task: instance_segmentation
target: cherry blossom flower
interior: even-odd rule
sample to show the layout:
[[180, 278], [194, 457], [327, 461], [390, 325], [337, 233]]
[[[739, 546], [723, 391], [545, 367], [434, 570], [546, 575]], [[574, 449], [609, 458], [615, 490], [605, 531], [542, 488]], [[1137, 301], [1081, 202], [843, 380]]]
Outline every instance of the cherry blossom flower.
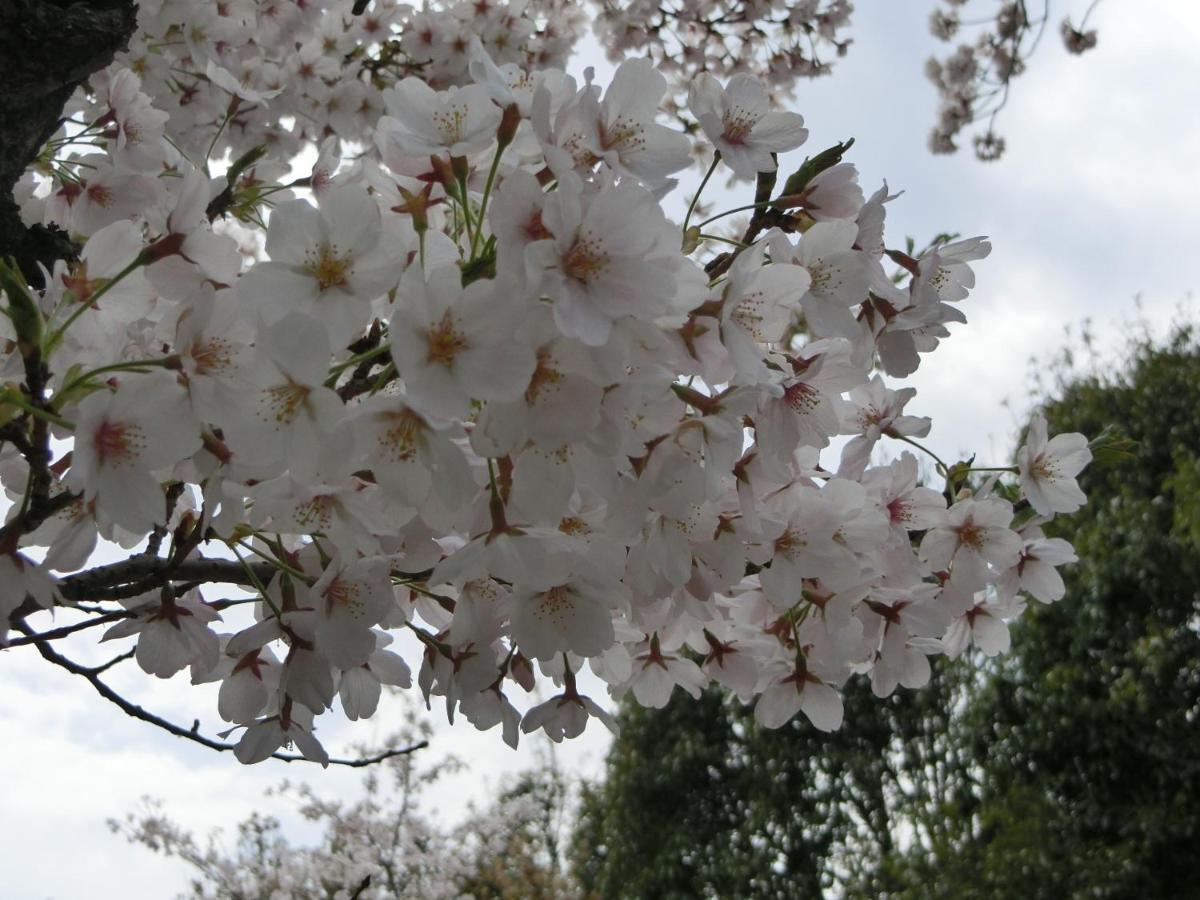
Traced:
[[679, 241], [651, 194], [629, 182], [618, 182], [609, 189], [597, 192], [587, 189], [579, 179], [567, 178], [544, 202], [542, 222], [554, 241], [532, 245], [533, 263], [544, 272], [543, 291], [554, 300], [555, 319], [564, 335], [597, 347], [607, 342], [615, 320], [627, 316], [651, 320], [670, 311], [679, 289], [680, 259], [671, 246]]
[[[327, 767], [329, 763], [329, 756], [313, 734], [311, 727], [311, 714], [305, 714], [304, 708], [292, 708], [286, 716], [282, 714], [257, 721], [249, 726], [235, 747], [234, 752], [239, 761], [245, 764], [252, 764], [266, 760], [282, 748], [294, 745], [308, 759]], [[306, 718], [310, 724], [303, 724]]]
[[776, 677], [771, 684], [760, 696], [754, 712], [756, 722], [766, 728], [779, 728], [795, 716], [798, 712], [802, 712], [817, 729], [828, 732], [838, 730], [843, 720], [844, 710], [841, 698], [835, 689], [811, 672], [803, 664]]
[[526, 734], [542, 729], [551, 740], [560, 743], [564, 738], [574, 738], [582, 734], [589, 718], [596, 718], [615, 735], [619, 730], [614, 718], [589, 697], [571, 692], [554, 697], [530, 709], [521, 720], [521, 730]]
[[344, 563], [338, 557], [331, 561], [311, 588], [311, 594], [317, 609], [313, 630], [315, 646], [336, 668], [346, 671], [365, 665], [376, 649], [376, 637], [371, 628], [384, 618], [394, 601], [387, 560], [366, 558]]
[[492, 100], [486, 88], [476, 85], [453, 87], [443, 92], [435, 91], [419, 78], [408, 77], [383, 93], [389, 115], [381, 119], [378, 126], [379, 140], [392, 143], [402, 155], [420, 157], [445, 153], [455, 157], [469, 156], [484, 150], [495, 141], [501, 118], [501, 110]]
[[999, 603], [984, 600], [974, 604], [965, 612], [954, 619], [941, 641], [944, 652], [952, 659], [959, 657], [971, 645], [975, 645], [986, 658], [1007, 652], [1011, 644], [1011, 636], [1005, 618], [1015, 615], [1019, 610]]
[[859, 228], [852, 222], [836, 220], [818, 223], [806, 231], [794, 248], [782, 234], [772, 239], [771, 252], [774, 259], [793, 263], [806, 269], [810, 277], [809, 289], [801, 300], [807, 325], [817, 337], [857, 337], [858, 331], [851, 310], [866, 300], [872, 277], [872, 261], [867, 254], [854, 248]]
[[369, 718], [376, 712], [384, 684], [408, 689], [412, 684], [411, 672], [402, 657], [392, 651], [384, 649], [391, 640], [391, 636], [381, 632], [374, 632], [377, 647], [364, 664], [341, 672], [338, 684], [338, 696], [348, 719], [352, 721]]
[[279, 662], [271, 650], [261, 648], [252, 650], [235, 659], [231, 659], [228, 673], [221, 683], [218, 695], [218, 712], [222, 719], [235, 724], [250, 725], [263, 713], [278, 686], [280, 671]]
[[688, 106], [724, 162], [740, 177], [753, 178], [760, 172], [773, 172], [776, 168], [774, 155], [792, 150], [804, 143], [808, 135], [801, 116], [792, 112], [772, 111], [769, 95], [761, 80], [747, 73], [735, 74], [723, 89], [713, 76], [704, 71], [689, 86]]
[[661, 708], [667, 706], [675, 687], [680, 687], [694, 699], [698, 698], [707, 681], [702, 671], [692, 660], [677, 652], [667, 652], [662, 649], [659, 636], [655, 633], [632, 649], [634, 660], [633, 672], [629, 687], [638, 703], [647, 708]]
[[49, 608], [54, 605], [56, 591], [53, 578], [44, 568], [18, 552], [0, 553], [0, 631], [0, 645], [4, 644], [7, 634], [10, 617], [29, 597], [35, 604], [43, 608]]
[[142, 533], [166, 521], [166, 509], [157, 473], [165, 471], [200, 448], [201, 439], [198, 427], [187, 411], [186, 395], [173, 374], [160, 370], [123, 379], [116, 390], [101, 389], [80, 401], [76, 421], [76, 441], [66, 484], [71, 490], [81, 492], [85, 501], [95, 501], [97, 509], [119, 526]]
[[1046, 538], [1039, 527], [1027, 527], [1020, 532], [1026, 542], [1017, 564], [1002, 575], [997, 582], [997, 589], [1003, 595], [1012, 596], [1021, 590], [1043, 603], [1053, 603], [1065, 595], [1065, 584], [1056, 567], [1069, 563], [1076, 562], [1078, 558], [1070, 544], [1062, 538]]
[[333, 186], [322, 192], [317, 210], [303, 200], [287, 201], [276, 209], [267, 232], [266, 248], [271, 261], [255, 266], [237, 287], [245, 302], [260, 312], [269, 326], [293, 311], [311, 316], [326, 326], [331, 344], [341, 348], [364, 331], [371, 317], [371, 302], [389, 291], [398, 282], [403, 258], [392, 235], [383, 225], [379, 207], [359, 185]]
[[125, 171], [153, 173], [166, 162], [163, 140], [164, 126], [169, 114], [152, 106], [150, 98], [140, 90], [141, 82], [135, 73], [127, 69], [121, 69], [114, 73], [108, 84], [106, 100], [117, 130], [117, 136], [112, 156], [116, 165]]
[[443, 267], [432, 272], [427, 280], [414, 269], [401, 288], [406, 304], [398, 306], [391, 322], [392, 357], [404, 382], [408, 400], [414, 407], [438, 418], [462, 417], [473, 399], [513, 401], [525, 391], [537, 363], [532, 349], [511, 339], [522, 309], [519, 299], [504, 285], [481, 280], [463, 288], [458, 267]]
[[221, 645], [216, 634], [208, 626], [221, 617], [217, 612], [204, 603], [196, 591], [178, 597], [166, 596], [159, 602], [135, 598], [129, 605], [136, 611], [136, 616], [119, 623], [106, 631], [102, 641], [138, 635], [135, 659], [144, 672], [167, 679], [191, 664], [204, 671], [217, 665]]
[[765, 381], [767, 377], [761, 345], [781, 341], [799, 308], [800, 300], [810, 288], [810, 273], [800, 266], [785, 264], [763, 265], [763, 258], [767, 248], [765, 242], [760, 242], [748, 251], [741, 254], [731, 268], [721, 294], [722, 312], [722, 340], [740, 377], [751, 382]]
[[1022, 492], [1036, 511], [1043, 515], [1075, 512], [1087, 501], [1076, 481], [1076, 477], [1091, 460], [1092, 455], [1085, 437], [1079, 433], [1060, 434], [1048, 440], [1046, 419], [1039, 411], [1031, 419], [1026, 444], [1019, 450], [1017, 458]]
[[979, 588], [987, 581], [989, 564], [1002, 571], [1017, 563], [1022, 547], [1021, 537], [1009, 528], [1013, 515], [1012, 505], [1002, 500], [965, 498], [950, 507], [945, 521], [927, 532], [921, 543], [921, 557], [937, 570], [950, 570], [954, 581], [965, 588]]
[[652, 190], [670, 186], [667, 176], [689, 165], [690, 155], [687, 138], [654, 121], [667, 86], [665, 78], [646, 59], [629, 59], [620, 64], [601, 100], [597, 88], [589, 82], [571, 99], [561, 104], [551, 124], [548, 117], [549, 95], [543, 91], [541, 99], [535, 98], [534, 120], [550, 163], [565, 171], [564, 163], [586, 171], [601, 161], [613, 171], [632, 175]]
[[904, 415], [902, 409], [917, 394], [914, 388], [906, 388], [896, 391], [887, 388], [877, 374], [868, 384], [855, 387], [849, 393], [849, 403], [842, 408], [843, 432], [855, 434], [843, 450], [838, 472], [842, 476], [859, 477], [865, 472], [872, 450], [884, 434], [893, 437], [923, 437], [929, 433], [931, 422], [930, 418]]
[[562, 583], [543, 588], [519, 588], [513, 593], [511, 628], [516, 644], [528, 658], [549, 659], [562, 652], [570, 652], [583, 657], [597, 656], [614, 642], [611, 608], [614, 604], [615, 589], [583, 578], [576, 577]]

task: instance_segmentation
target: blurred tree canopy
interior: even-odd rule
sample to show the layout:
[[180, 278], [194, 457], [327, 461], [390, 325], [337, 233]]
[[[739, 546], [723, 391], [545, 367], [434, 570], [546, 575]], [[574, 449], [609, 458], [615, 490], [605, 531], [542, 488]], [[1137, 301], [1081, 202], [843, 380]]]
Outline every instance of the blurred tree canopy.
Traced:
[[1078, 515], [1060, 518], [1047, 531], [1073, 542], [1082, 561], [1066, 570], [1067, 598], [1052, 606], [1035, 605], [1014, 626], [1013, 652], [997, 660], [938, 664], [930, 687], [878, 702], [863, 679], [847, 685], [844, 730], [824, 736], [799, 717], [777, 732], [757, 728], [749, 709], [710, 694], [699, 704], [675, 704], [659, 711], [624, 706], [603, 782], [585, 791], [572, 851], [576, 876], [587, 896], [607, 898], [743, 897], [1036, 898], [1179, 898], [1200, 896], [1200, 350], [1191, 327], [1179, 327], [1165, 342], [1137, 339], [1120, 371], [1068, 375], [1069, 358], [1060, 359], [1055, 397], [1044, 404], [1052, 432], [1079, 431], [1093, 438], [1111, 425], [1135, 442], [1131, 454], [1101, 452], [1079, 480], [1090, 501]]

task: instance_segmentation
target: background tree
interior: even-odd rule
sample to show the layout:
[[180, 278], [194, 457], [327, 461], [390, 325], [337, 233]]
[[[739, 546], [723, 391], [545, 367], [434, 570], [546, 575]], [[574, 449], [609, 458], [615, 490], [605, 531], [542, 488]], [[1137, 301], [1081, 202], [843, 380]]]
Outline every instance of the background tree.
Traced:
[[1110, 452], [1080, 482], [1091, 498], [1087, 513], [1055, 532], [1072, 540], [1084, 562], [1065, 570], [1066, 600], [1030, 610], [1014, 629], [1012, 655], [984, 666], [942, 663], [927, 689], [877, 701], [863, 680], [845, 687], [846, 726], [825, 736], [800, 719], [774, 733], [757, 728], [748, 709], [710, 694], [701, 705], [653, 710], [623, 708], [604, 782], [586, 792], [575, 846], [579, 880], [598, 897], [817, 896], [831, 888], [854, 897], [1181, 897], [1195, 891], [1200, 763], [1195, 756], [1200, 705], [1200, 636], [1196, 631], [1200, 561], [1200, 420], [1200, 354], [1191, 327], [1182, 327], [1160, 346], [1144, 336], [1133, 347], [1123, 371], [1075, 376], [1068, 353], [1052, 369], [1060, 374], [1045, 410], [1052, 428], [1096, 434], [1114, 424], [1136, 443], [1131, 459]]
[[[279, 819], [256, 812], [237, 824], [230, 843], [220, 831], [199, 839], [157, 801], [147, 798], [142, 807], [108, 823], [113, 831], [150, 850], [185, 861], [194, 872], [188, 896], [201, 900], [257, 900], [268, 897], [287, 897], [293, 900], [371, 900], [457, 898], [467, 896], [482, 900], [549, 900], [572, 895], [573, 889], [561, 863], [559, 849], [571, 788], [550, 755], [471, 808], [462, 821], [453, 827], [439, 820], [427, 801], [444, 777], [463, 768], [463, 761], [451, 755], [399, 755], [365, 771], [359, 796], [330, 798], [305, 783], [283, 782], [275, 793], [294, 802], [301, 816], [321, 827], [321, 835], [313, 844], [295, 843]], [[403, 731], [392, 739], [394, 743], [418, 743], [430, 737], [430, 727], [410, 703]]]
[[1143, 337], [1133, 348], [1124, 372], [1094, 374], [1069, 380], [1045, 410], [1054, 428], [1119, 426], [1136, 443], [1132, 458], [1115, 465], [1098, 460], [1080, 482], [1093, 501], [1068, 527], [1054, 528], [1077, 546], [1081, 562], [1065, 572], [1069, 602], [1032, 609], [1014, 629], [1014, 656], [998, 663], [974, 702], [967, 725], [983, 801], [971, 817], [960, 817], [950, 826], [963, 836], [958, 880], [942, 881], [941, 896], [1194, 897], [1198, 870], [1194, 848], [1200, 829], [1200, 675], [1200, 460], [1200, 352], [1192, 326], [1177, 329], [1161, 346]]
[[944, 825], [949, 807], [972, 802], [950, 710], [966, 688], [967, 665], [942, 665], [926, 689], [878, 700], [865, 680], [854, 680], [845, 687], [846, 721], [835, 734], [822, 734], [806, 720], [795, 719], [776, 731], [758, 727], [750, 709], [710, 691], [700, 703], [648, 710], [625, 705], [619, 718], [623, 730], [609, 755], [604, 782], [584, 791], [574, 846], [576, 874], [584, 890], [594, 897], [816, 897], [836, 885], [854, 896], [880, 896], [904, 883], [903, 845], [910, 835], [926, 844], [947, 842]]

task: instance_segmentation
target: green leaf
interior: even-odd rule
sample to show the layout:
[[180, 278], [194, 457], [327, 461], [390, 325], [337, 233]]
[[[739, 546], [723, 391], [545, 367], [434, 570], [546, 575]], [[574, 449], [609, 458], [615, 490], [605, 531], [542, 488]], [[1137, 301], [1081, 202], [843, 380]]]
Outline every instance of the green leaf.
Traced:
[[805, 160], [798, 170], [786, 180], [782, 193], [774, 205], [781, 208], [798, 205], [805, 189], [813, 178], [842, 161], [844, 155], [855, 142], [852, 138], [843, 143], [839, 143]]
[[7, 297], [9, 306], [7, 312], [13, 324], [19, 346], [23, 356], [28, 356], [33, 350], [41, 348], [44, 331], [44, 321], [37, 299], [30, 290], [24, 277], [13, 260], [0, 260], [0, 287]]
[[1135, 452], [1138, 447], [1138, 442], [1125, 435], [1120, 427], [1113, 424], [1108, 424], [1097, 437], [1090, 441], [1088, 446], [1092, 450], [1094, 463], [1111, 464], [1136, 459]]

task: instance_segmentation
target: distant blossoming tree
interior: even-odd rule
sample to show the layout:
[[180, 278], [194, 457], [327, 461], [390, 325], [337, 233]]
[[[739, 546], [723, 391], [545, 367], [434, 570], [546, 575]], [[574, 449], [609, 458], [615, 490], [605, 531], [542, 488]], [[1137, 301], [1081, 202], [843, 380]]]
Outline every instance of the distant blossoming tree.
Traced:
[[[446, 900], [464, 897], [491, 897], [503, 900], [553, 900], [580, 895], [567, 866], [568, 815], [574, 800], [574, 786], [560, 771], [552, 755], [537, 767], [502, 782], [500, 789], [481, 803], [472, 802], [457, 825], [438, 824], [429, 800], [444, 778], [457, 772], [465, 762], [450, 755], [431, 762], [427, 757], [403, 755], [366, 771], [357, 796], [330, 798], [306, 785], [286, 782], [270, 793], [292, 804], [300, 816], [322, 828], [318, 840], [310, 845], [292, 842], [282, 821], [257, 811], [237, 824], [235, 835], [217, 832], [200, 839], [165, 813], [160, 802], [150, 798], [120, 819], [109, 819], [110, 829], [130, 842], [185, 863], [190, 870], [190, 891], [180, 896], [209, 900], [240, 898], [285, 898], [299, 900]], [[410, 745], [429, 735], [428, 725], [415, 720], [411, 706], [405, 708], [405, 724], [391, 742]]]

